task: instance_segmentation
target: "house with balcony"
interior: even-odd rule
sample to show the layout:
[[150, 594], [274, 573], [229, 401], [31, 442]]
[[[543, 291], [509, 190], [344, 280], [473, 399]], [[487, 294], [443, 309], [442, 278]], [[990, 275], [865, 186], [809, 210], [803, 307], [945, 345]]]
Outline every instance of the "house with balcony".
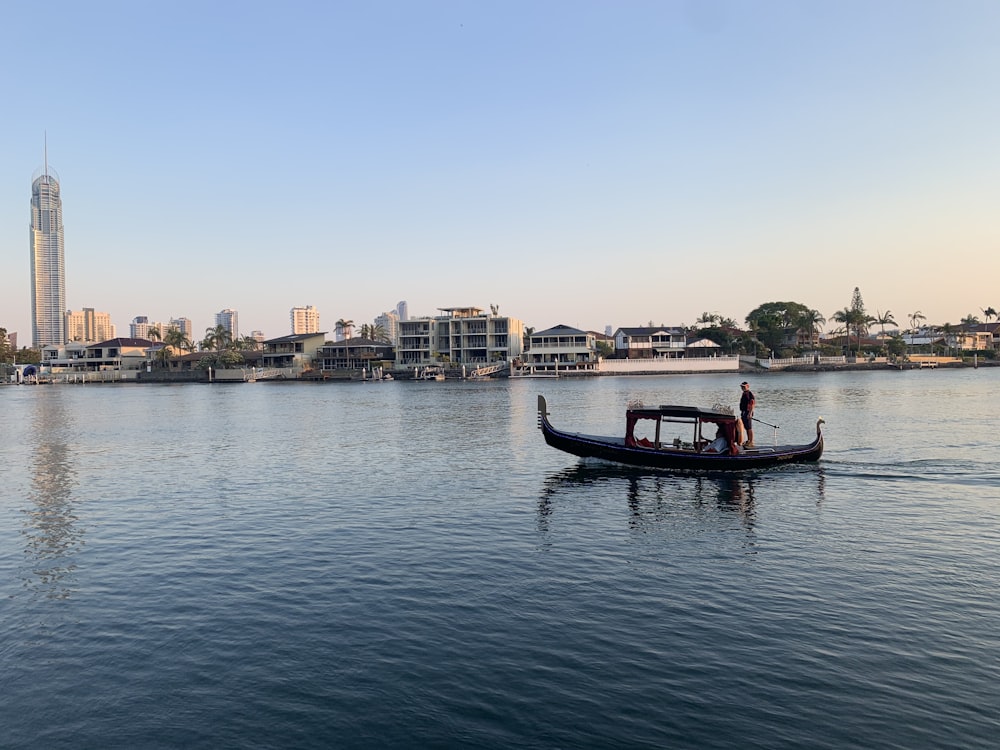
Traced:
[[454, 368], [466, 367], [475, 368], [491, 364], [510, 361], [522, 355], [523, 347], [524, 323], [516, 318], [499, 315], [495, 307], [488, 313], [477, 307], [438, 308], [443, 315], [400, 321], [395, 366], [396, 371], [414, 371], [430, 365], [441, 365]]
[[685, 330], [679, 327], [630, 327], [617, 329], [614, 335], [615, 351], [614, 357], [629, 359], [669, 358], [680, 358], [686, 356], [687, 344], [687, 336]]
[[297, 377], [315, 368], [319, 350], [326, 342], [326, 332], [294, 334], [264, 341], [261, 362], [264, 371], [281, 371], [285, 377]]
[[573, 372], [594, 372], [598, 367], [599, 360], [595, 334], [561, 324], [542, 331], [534, 332], [530, 335], [528, 348], [515, 363], [514, 375], [521, 374], [543, 375], [548, 374], [567, 374]]
[[953, 348], [968, 351], [980, 351], [997, 348], [1000, 341], [1000, 323], [986, 323], [973, 325], [966, 330], [956, 331], [946, 336], [947, 345]]
[[79, 372], [118, 371], [137, 371], [145, 368], [153, 343], [147, 339], [129, 338], [115, 338], [88, 345], [73, 341], [63, 346], [45, 346], [41, 353], [41, 363], [51, 374]]
[[365, 338], [357, 337], [335, 342], [327, 342], [317, 350], [316, 363], [323, 372], [344, 371], [357, 372], [366, 371], [371, 372], [373, 367], [387, 367], [391, 368], [396, 356], [394, 347], [391, 343], [375, 341]]

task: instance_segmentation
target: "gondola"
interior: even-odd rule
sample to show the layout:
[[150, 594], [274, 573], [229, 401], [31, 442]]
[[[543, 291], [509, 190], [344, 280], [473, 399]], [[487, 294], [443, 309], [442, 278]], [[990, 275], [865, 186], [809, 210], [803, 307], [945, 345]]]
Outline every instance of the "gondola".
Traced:
[[[671, 470], [739, 471], [818, 461], [823, 451], [822, 417], [817, 420], [815, 440], [809, 444], [744, 447], [740, 445], [738, 418], [731, 413], [688, 406], [666, 405], [648, 408], [635, 403], [627, 408], [624, 437], [599, 436], [563, 431], [551, 426], [544, 396], [538, 395], [538, 424], [548, 445], [579, 457], [596, 458], [630, 466]], [[726, 438], [727, 448], [718, 452], [709, 451], [710, 440], [702, 435], [705, 424], [715, 426]], [[691, 437], [670, 437], [664, 434], [671, 429], [689, 429]], [[651, 435], [636, 438], [636, 427], [641, 423]]]

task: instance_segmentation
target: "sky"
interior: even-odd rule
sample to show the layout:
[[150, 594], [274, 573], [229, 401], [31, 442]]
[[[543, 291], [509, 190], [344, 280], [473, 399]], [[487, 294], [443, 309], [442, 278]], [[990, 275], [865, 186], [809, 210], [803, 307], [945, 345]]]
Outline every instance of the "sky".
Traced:
[[0, 324], [30, 346], [30, 180], [45, 158], [62, 180], [67, 308], [108, 311], [122, 336], [133, 318], [191, 318], [197, 338], [224, 307], [239, 310], [240, 333], [288, 334], [292, 306], [316, 305], [327, 332], [342, 318], [361, 325], [406, 299], [411, 316], [436, 315], [440, 307], [493, 306], [539, 330], [559, 324], [594, 330], [647, 324], [690, 325], [706, 311], [739, 321], [765, 301], [797, 301], [831, 319], [860, 290], [868, 313], [890, 312], [904, 329], [915, 311], [938, 325], [1000, 307], [1000, 95], [1000, 4], [989, 0], [614, 0], [283, 2], [54, 1], [4, 4], [0, 46]]

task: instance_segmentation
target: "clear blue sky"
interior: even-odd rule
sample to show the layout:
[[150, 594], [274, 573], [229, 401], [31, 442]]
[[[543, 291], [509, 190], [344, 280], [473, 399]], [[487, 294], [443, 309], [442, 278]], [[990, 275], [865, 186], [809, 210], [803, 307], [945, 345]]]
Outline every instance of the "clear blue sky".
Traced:
[[0, 322], [30, 344], [29, 208], [31, 176], [43, 161], [43, 133], [63, 189], [68, 307], [107, 310], [124, 336], [133, 316], [191, 318], [198, 336], [222, 307], [239, 309], [241, 331], [285, 335], [291, 306], [315, 304], [327, 331], [342, 317], [362, 324], [405, 298], [412, 315], [435, 314], [438, 307], [493, 305], [539, 329], [562, 323], [589, 329], [657, 323], [690, 324], [705, 310], [741, 321], [758, 303], [800, 301], [830, 318], [859, 286], [869, 312], [892, 310], [901, 326], [918, 309], [933, 323], [954, 322], [1000, 304], [1000, 43], [1000, 4], [991, 0], [799, 0], [404, 2], [95, 2], [5, 3], [0, 31], [0, 253]]

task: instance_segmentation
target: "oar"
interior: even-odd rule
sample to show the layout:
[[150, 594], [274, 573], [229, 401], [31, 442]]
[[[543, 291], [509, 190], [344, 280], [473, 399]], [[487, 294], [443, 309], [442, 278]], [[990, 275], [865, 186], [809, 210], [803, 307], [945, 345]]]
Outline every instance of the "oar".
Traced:
[[753, 421], [759, 422], [768, 426], [770, 426], [775, 429], [779, 429], [780, 427], [776, 425], [767, 422], [759, 419], [755, 417], [751, 417]]

